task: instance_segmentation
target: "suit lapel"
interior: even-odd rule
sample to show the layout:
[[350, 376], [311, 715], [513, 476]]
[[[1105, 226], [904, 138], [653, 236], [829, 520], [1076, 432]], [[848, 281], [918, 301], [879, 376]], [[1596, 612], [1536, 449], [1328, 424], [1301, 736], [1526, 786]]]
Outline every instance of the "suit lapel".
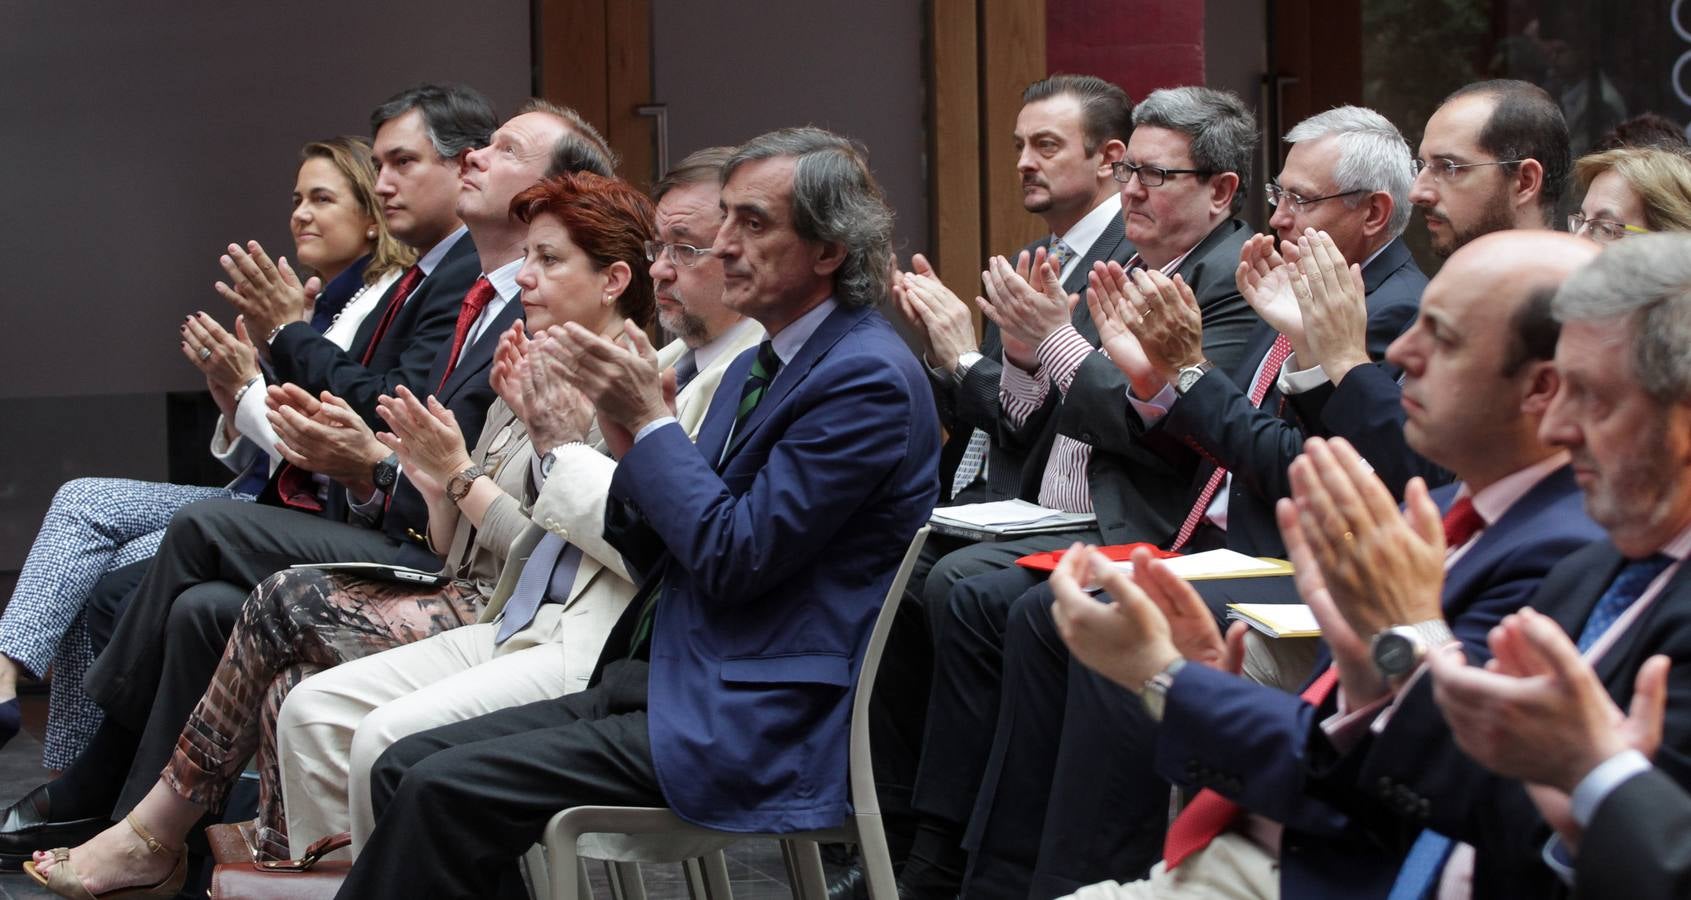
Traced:
[[1412, 262], [1412, 258], [1402, 238], [1398, 237], [1388, 244], [1372, 262], [1363, 271], [1365, 293], [1371, 294], [1393, 274], [1405, 265]]
[[[724, 465], [783, 401], [796, 385], [806, 377], [813, 366], [840, 338], [873, 311], [868, 307], [848, 307], [840, 304], [823, 322], [801, 347], [793, 359], [782, 366], [762, 398], [733, 435], [723, 459]], [[743, 382], [743, 376], [739, 382], [730, 383], [725, 379], [724, 386], [729, 387], [737, 399], [739, 391], [735, 385]]]

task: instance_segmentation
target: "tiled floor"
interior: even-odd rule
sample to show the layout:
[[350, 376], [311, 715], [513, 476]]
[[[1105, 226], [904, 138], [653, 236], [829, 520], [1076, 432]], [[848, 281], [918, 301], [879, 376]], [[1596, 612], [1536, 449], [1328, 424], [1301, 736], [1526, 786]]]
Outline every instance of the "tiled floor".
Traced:
[[[765, 841], [747, 841], [728, 850], [728, 870], [735, 900], [768, 900], [790, 897], [783, 861], [777, 843]], [[39, 735], [39, 723], [45, 701], [44, 695], [25, 696], [26, 730], [0, 751], [0, 805], [9, 803], [45, 779], [46, 773], [40, 766], [40, 745], [30, 730]], [[688, 896], [680, 866], [653, 866], [643, 866], [642, 878], [649, 900], [677, 900]], [[0, 873], [0, 900], [53, 897], [23, 873]], [[600, 864], [589, 864], [596, 898], [611, 898]]]

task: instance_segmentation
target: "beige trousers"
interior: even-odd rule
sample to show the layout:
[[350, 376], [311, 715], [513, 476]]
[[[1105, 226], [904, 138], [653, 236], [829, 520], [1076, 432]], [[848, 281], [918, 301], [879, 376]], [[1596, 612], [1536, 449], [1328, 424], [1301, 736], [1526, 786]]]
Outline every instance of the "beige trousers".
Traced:
[[1104, 882], [1081, 888], [1064, 900], [1149, 900], [1153, 898], [1171, 898], [1175, 900], [1278, 900], [1280, 895], [1278, 858], [1240, 832], [1229, 832], [1219, 836], [1204, 849], [1190, 856], [1173, 872], [1167, 871], [1162, 863], [1157, 864], [1146, 879], [1128, 883]]
[[494, 645], [497, 623], [472, 624], [330, 669], [300, 682], [285, 700], [277, 720], [277, 748], [291, 851], [297, 857], [316, 838], [351, 830], [355, 855], [375, 828], [368, 777], [372, 766], [384, 750], [403, 737], [505, 708], [559, 697], [586, 687], [585, 678], [571, 679], [565, 675], [565, 646], [552, 634], [561, 624], [562, 606], [547, 603], [538, 610], [535, 621], [501, 645]]

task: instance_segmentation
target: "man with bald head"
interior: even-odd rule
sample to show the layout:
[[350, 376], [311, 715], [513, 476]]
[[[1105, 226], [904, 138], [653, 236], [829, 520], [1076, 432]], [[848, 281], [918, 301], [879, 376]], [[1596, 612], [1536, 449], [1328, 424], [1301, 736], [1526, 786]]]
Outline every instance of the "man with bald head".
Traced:
[[[1159, 776], [1200, 793], [1168, 830], [1162, 863], [1145, 883], [1085, 887], [1080, 896], [1193, 896], [1208, 883], [1252, 884], [1259, 895], [1309, 897], [1383, 896], [1395, 880], [1430, 804], [1457, 799], [1432, 795], [1462, 760], [1431, 738], [1412, 753], [1421, 791], [1411, 794], [1399, 781], [1357, 776], [1357, 765], [1380, 753], [1404, 753], [1399, 743], [1373, 739], [1376, 728], [1442, 723], [1436, 708], [1407, 704], [1424, 687], [1420, 672], [1428, 651], [1457, 641], [1472, 657], [1485, 658], [1487, 630], [1523, 604], [1553, 565], [1600, 534], [1585, 513], [1568, 454], [1539, 435], [1560, 382], [1552, 359], [1558, 334], [1550, 303], [1559, 284], [1596, 254], [1566, 234], [1515, 231], [1484, 237], [1454, 254], [1425, 292], [1417, 323], [1388, 350], [1388, 359], [1402, 369], [1406, 437], [1411, 447], [1457, 475], [1457, 483], [1430, 492], [1418, 481], [1409, 489], [1406, 515], [1391, 513], [1391, 496], [1347, 442], [1314, 440], [1291, 472], [1296, 506], [1283, 500], [1280, 519], [1308, 601], [1317, 610], [1332, 657], [1299, 696], [1243, 681], [1191, 648], [1221, 643], [1208, 617], [1170, 618], [1175, 635], [1144, 630], [1116, 634], [1105, 657], [1083, 651], [1099, 634], [1072, 582], [1055, 584], [1065, 636], [1082, 660], [1145, 703]], [[1350, 504], [1315, 523], [1299, 510], [1333, 510], [1340, 496], [1371, 498], [1389, 512], [1371, 519], [1357, 516]], [[1383, 556], [1412, 562], [1387, 572], [1361, 562]], [[1427, 534], [1443, 518], [1444, 547]]]

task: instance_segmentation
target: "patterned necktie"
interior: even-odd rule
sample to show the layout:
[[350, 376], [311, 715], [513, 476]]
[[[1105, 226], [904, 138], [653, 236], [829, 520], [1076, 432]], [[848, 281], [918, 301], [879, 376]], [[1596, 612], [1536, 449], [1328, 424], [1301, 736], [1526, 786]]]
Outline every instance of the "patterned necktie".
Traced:
[[524, 566], [503, 610], [496, 634], [496, 644], [501, 644], [532, 622], [539, 608], [548, 597], [566, 600], [582, 558], [580, 549], [552, 532], [547, 532], [535, 546]]
[[1577, 640], [1578, 649], [1583, 653], [1598, 641], [1641, 595], [1650, 583], [1673, 562], [1672, 558], [1661, 552], [1642, 559], [1631, 561], [1622, 567], [1609, 587], [1599, 598]]
[[477, 319], [495, 294], [495, 290], [488, 278], [484, 274], [475, 283], [469, 291], [462, 302], [446, 368], [437, 391], [441, 390], [455, 369], [472, 325]]
[[[1291, 353], [1291, 344], [1285, 335], [1277, 335], [1266, 355], [1262, 366], [1248, 396], [1252, 406], [1260, 406], [1266, 397], [1282, 366]], [[1201, 523], [1226, 474], [1226, 470], [1217, 465], [1179, 529], [1170, 550], [1178, 551], [1189, 541]]]
[[410, 295], [424, 276], [419, 266], [414, 265], [407, 269], [396, 283], [394, 290], [365, 350], [361, 363], [367, 366], [387, 330]]
[[674, 366], [676, 377], [676, 390], [678, 395], [699, 373], [694, 350], [689, 349], [679, 357]]
[[738, 433], [739, 427], [760, 402], [780, 368], [781, 362], [774, 350], [771, 341], [766, 339], [759, 346], [755, 360], [748, 373], [747, 378], [742, 390], [736, 413], [734, 434]]
[[1053, 235], [1048, 244], [1047, 252], [1049, 263], [1060, 280], [1062, 277], [1064, 268], [1076, 255], [1074, 250], [1060, 237]]
[[953, 476], [950, 496], [955, 500], [956, 496], [973, 483], [985, 470], [988, 435], [980, 429], [974, 429], [965, 448]]
[[[1164, 858], [1166, 869], [1172, 870], [1188, 857], [1203, 848], [1231, 827], [1243, 810], [1238, 805], [1215, 791], [1206, 788], [1200, 791], [1171, 824], [1165, 837]], [[1330, 666], [1299, 694], [1301, 699], [1319, 708], [1338, 681], [1338, 671]]]

